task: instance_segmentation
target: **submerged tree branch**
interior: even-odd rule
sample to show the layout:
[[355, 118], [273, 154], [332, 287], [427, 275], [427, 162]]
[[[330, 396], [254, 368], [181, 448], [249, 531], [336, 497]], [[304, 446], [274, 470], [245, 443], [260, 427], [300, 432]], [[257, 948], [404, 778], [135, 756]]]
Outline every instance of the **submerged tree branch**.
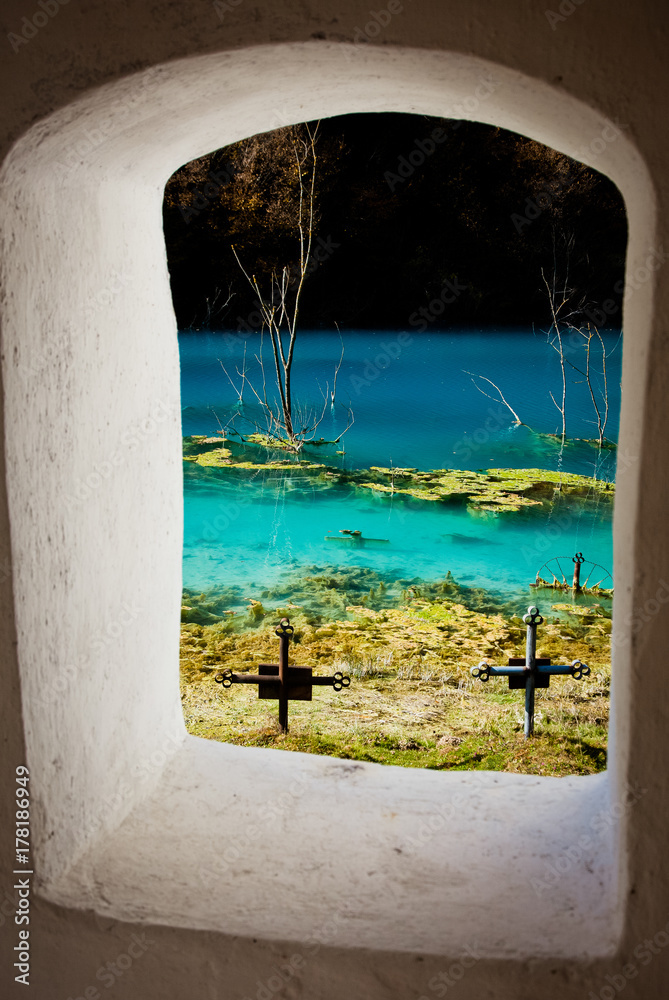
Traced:
[[[501, 402], [507, 407], [514, 417], [514, 422], [516, 426], [529, 426], [522, 421], [516, 412], [506, 399], [501, 390], [493, 381], [486, 377], [478, 374], [472, 373], [466, 370], [462, 370], [471, 376], [471, 380], [478, 391], [488, 398], [497, 402]], [[478, 378], [490, 383], [499, 395], [499, 399], [484, 391], [474, 380]]]

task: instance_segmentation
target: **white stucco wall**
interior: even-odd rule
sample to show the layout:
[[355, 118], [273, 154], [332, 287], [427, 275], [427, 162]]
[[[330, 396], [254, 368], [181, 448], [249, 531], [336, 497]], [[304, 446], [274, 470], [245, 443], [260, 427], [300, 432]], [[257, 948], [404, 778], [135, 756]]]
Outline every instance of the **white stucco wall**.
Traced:
[[[95, 980], [96, 969], [122, 951], [136, 924], [148, 924], [152, 943], [104, 996], [253, 996], [278, 955], [301, 954], [306, 964], [287, 995], [397, 997], [438, 995], [429, 980], [473, 947], [478, 957], [457, 988], [461, 997], [576, 996], [607, 988], [642, 940], [667, 925], [663, 824], [668, 809], [662, 771], [666, 621], [652, 603], [666, 569], [664, 355], [666, 288], [661, 271], [638, 279], [650, 249], [663, 245], [661, 148], [656, 120], [657, 42], [667, 21], [627, 20], [627, 7], [589, 1], [552, 29], [539, 4], [447, 4], [395, 14], [374, 45], [343, 45], [370, 14], [358, 6], [243, 5], [219, 15], [209, 4], [148, 9], [143, 4], [64, 6], [14, 57], [5, 125], [12, 141], [2, 170], [2, 346], [8, 513], [4, 516], [12, 570], [2, 582], [7, 764], [30, 763], [41, 900], [36, 907], [34, 971], [42, 997], [76, 996]], [[435, 775], [216, 745], [185, 737], [177, 690], [181, 531], [178, 357], [159, 213], [164, 182], [178, 165], [213, 148], [282, 123], [354, 111], [405, 111], [465, 117], [482, 78], [493, 91], [470, 115], [521, 132], [592, 164], [613, 178], [626, 198], [630, 228], [621, 453], [627, 456], [616, 504], [616, 606], [612, 762], [606, 776], [563, 781], [496, 775]], [[549, 893], [537, 894], [529, 882], [594, 827], [600, 815], [612, 817]], [[663, 949], [626, 984], [627, 996], [655, 997], [667, 966]], [[266, 798], [296, 787], [295, 806], [267, 818]], [[253, 865], [221, 863], [222, 847], [253, 846]], [[596, 142], [615, 119], [626, 126], [616, 141]], [[21, 22], [25, 7], [9, 3], [6, 23]], [[303, 941], [321, 927], [319, 946], [308, 950]], [[648, 610], [639, 630], [630, 619], [639, 606]], [[432, 818], [435, 834], [414, 842]]]

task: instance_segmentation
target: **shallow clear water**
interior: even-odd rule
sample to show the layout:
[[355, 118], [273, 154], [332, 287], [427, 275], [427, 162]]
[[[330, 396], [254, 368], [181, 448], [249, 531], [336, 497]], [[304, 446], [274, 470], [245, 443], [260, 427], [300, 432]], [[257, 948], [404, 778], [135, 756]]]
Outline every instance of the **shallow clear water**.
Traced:
[[[527, 599], [528, 585], [548, 557], [582, 551], [587, 559], [612, 568], [611, 506], [573, 506], [482, 519], [452, 505], [374, 496], [350, 487], [320, 488], [295, 475], [260, 472], [250, 479], [185, 463], [184, 586], [198, 589], [231, 584], [248, 589], [248, 597], [277, 582], [285, 571], [303, 566], [365, 566], [394, 578], [436, 580], [450, 571], [459, 583], [490, 588], [508, 597]], [[570, 445], [561, 457], [556, 444], [513, 424], [509, 409], [479, 393], [464, 369], [495, 381], [522, 420], [536, 431], [550, 434], [560, 430], [560, 417], [548, 393], [560, 397], [561, 381], [558, 355], [532, 330], [410, 334], [401, 339], [397, 332], [344, 332], [344, 359], [338, 376], [335, 411], [328, 405], [317, 435], [330, 439], [346, 427], [346, 408], [351, 406], [356, 421], [339, 445], [312, 449], [307, 456], [348, 467], [385, 466], [470, 469], [540, 467], [614, 479], [615, 452], [600, 453], [590, 445]], [[213, 433], [234, 418], [233, 427], [247, 433], [258, 414], [247, 386], [243, 410], [235, 409], [236, 395], [218, 359], [239, 385], [244, 343], [233, 333], [181, 333], [183, 435]], [[337, 332], [303, 334], [296, 349], [294, 399], [321, 410], [325, 390], [342, 350]], [[592, 403], [584, 378], [568, 366], [567, 428], [570, 438], [596, 436]], [[617, 440], [621, 349], [615, 334], [606, 335], [610, 419], [605, 433], [610, 440]], [[343, 528], [360, 529], [365, 537], [388, 539], [389, 545], [361, 549], [323, 540], [328, 530], [336, 534]], [[253, 358], [260, 341], [249, 338], [246, 361], [250, 376], [259, 388], [258, 368]], [[582, 349], [566, 355], [579, 368], [585, 363]], [[496, 396], [494, 388], [480, 380], [480, 387]]]

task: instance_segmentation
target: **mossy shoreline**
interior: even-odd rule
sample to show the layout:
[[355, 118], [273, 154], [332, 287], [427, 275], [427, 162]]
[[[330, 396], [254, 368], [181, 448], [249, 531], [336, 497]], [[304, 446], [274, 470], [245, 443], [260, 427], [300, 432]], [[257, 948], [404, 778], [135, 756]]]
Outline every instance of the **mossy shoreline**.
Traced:
[[[538, 653], [563, 663], [579, 657], [590, 665], [593, 674], [586, 682], [560, 677], [547, 691], [537, 692], [537, 738], [525, 742], [522, 736], [522, 694], [509, 691], [501, 678], [484, 685], [471, 679], [470, 668], [485, 657], [499, 664], [524, 653], [525, 631], [520, 608], [514, 609], [483, 589], [460, 587], [450, 575], [440, 582], [418, 585], [405, 580], [385, 581], [371, 570], [360, 568], [314, 567], [287, 579], [281, 586], [246, 599], [241, 609], [236, 588], [220, 588], [201, 595], [185, 590], [182, 632], [182, 696], [188, 729], [192, 734], [227, 742], [326, 754], [351, 759], [443, 770], [473, 768], [556, 775], [594, 772], [605, 767], [610, 673], [610, 602], [543, 604], [545, 623], [539, 631]], [[278, 733], [275, 703], [258, 700], [255, 690], [243, 685], [225, 692], [213, 679], [223, 667], [239, 672], [257, 672], [259, 662], [275, 662], [279, 645], [273, 630], [284, 615], [296, 627], [290, 661], [313, 666], [320, 674], [342, 669], [352, 675], [352, 687], [341, 693], [319, 688], [312, 702], [292, 705], [289, 734]]]
[[345, 469], [306, 459], [275, 457], [267, 449], [201, 436], [183, 438], [184, 461], [195, 464], [202, 468], [238, 476], [283, 474], [287, 472], [317, 482], [321, 488], [348, 485], [357, 490], [369, 491], [379, 498], [392, 498], [465, 505], [471, 514], [483, 516], [506, 514], [530, 508], [543, 509], [545, 505], [567, 499], [585, 506], [604, 503], [612, 505], [616, 489], [613, 483], [576, 474], [539, 469], [492, 469], [481, 471], [438, 469], [423, 471], [411, 468], [371, 467], [367, 469]]

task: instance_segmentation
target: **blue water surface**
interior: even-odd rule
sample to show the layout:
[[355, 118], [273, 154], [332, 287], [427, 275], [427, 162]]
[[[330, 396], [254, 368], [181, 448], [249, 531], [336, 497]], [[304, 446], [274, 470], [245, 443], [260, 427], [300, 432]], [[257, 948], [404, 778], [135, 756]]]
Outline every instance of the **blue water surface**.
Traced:
[[[354, 423], [338, 444], [307, 449], [303, 457], [351, 468], [386, 466], [432, 469], [545, 468], [614, 480], [616, 454], [573, 439], [597, 437], [596, 417], [585, 373], [585, 342], [575, 337], [565, 342], [568, 447], [561, 451], [557, 440], [539, 436], [559, 433], [562, 419], [549, 393], [559, 402], [562, 394], [560, 358], [543, 336], [528, 329], [445, 332], [321, 331], [299, 334], [293, 374], [294, 410], [309, 419], [324, 414], [316, 435], [332, 441], [344, 430], [352, 414]], [[325, 490], [291, 473], [242, 479], [223, 471], [202, 469], [189, 463], [185, 477], [184, 586], [200, 589], [229, 584], [248, 589], [248, 597], [304, 566], [366, 566], [388, 575], [436, 581], [450, 570], [457, 581], [525, 599], [530, 581], [548, 557], [582, 551], [589, 560], [612, 567], [611, 505], [593, 503], [589, 509], [561, 506], [528, 513], [481, 518], [453, 505], [383, 497], [346, 487]], [[248, 433], [263, 420], [251, 386], [261, 394], [260, 337], [224, 332], [180, 333], [183, 434]], [[622, 345], [618, 334], [605, 333], [608, 408], [607, 439], [617, 440]], [[388, 539], [388, 546], [361, 550], [326, 542], [324, 536], [344, 528], [361, 530], [364, 536]], [[601, 411], [604, 406], [601, 346], [591, 345], [591, 385]], [[526, 426], [516, 426], [511, 413], [487, 378], [495, 383]], [[265, 382], [271, 392], [273, 367], [265, 341]], [[329, 404], [335, 369], [344, 348], [333, 407]], [[242, 371], [247, 373], [241, 404]]]

